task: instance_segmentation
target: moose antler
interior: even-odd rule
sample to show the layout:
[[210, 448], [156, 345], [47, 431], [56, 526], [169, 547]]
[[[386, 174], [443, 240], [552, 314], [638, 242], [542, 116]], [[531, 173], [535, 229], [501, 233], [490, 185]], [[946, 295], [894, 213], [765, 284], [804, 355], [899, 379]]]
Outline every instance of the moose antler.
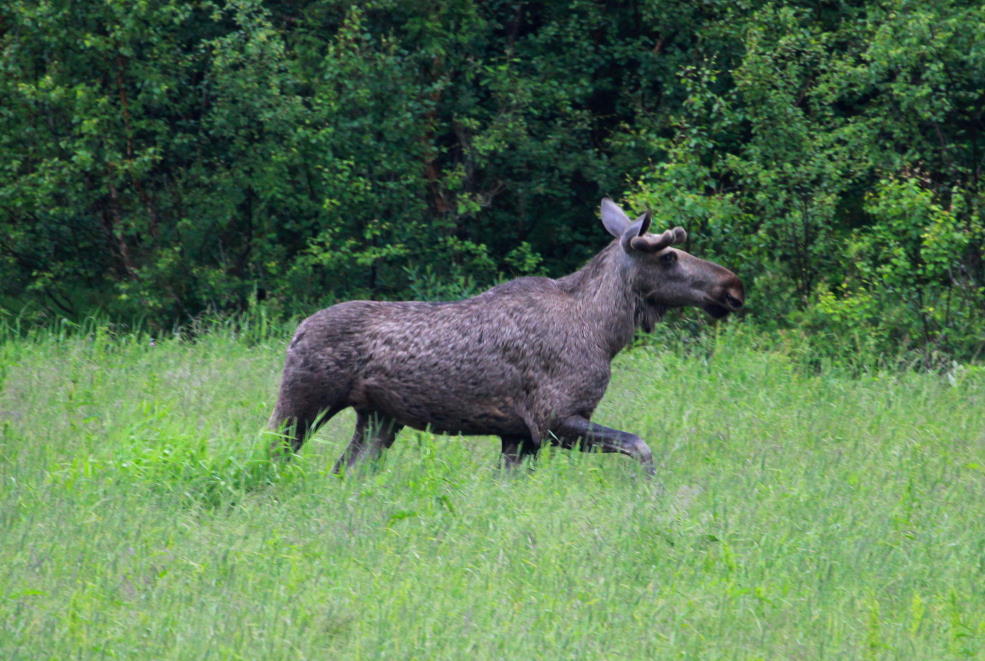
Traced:
[[640, 234], [631, 238], [629, 244], [632, 249], [644, 252], [656, 252], [672, 244], [679, 244], [685, 242], [687, 237], [686, 231], [682, 227], [677, 227], [665, 231], [659, 235], [651, 234], [645, 234], [645, 228], [641, 228]]

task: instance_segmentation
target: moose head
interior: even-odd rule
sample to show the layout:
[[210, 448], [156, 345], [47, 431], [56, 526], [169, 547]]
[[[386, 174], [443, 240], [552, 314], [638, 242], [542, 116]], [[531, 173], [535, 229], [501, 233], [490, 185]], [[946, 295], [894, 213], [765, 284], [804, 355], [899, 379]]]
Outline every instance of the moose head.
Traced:
[[601, 204], [601, 217], [606, 230], [618, 240], [622, 253], [621, 260], [627, 278], [631, 279], [630, 285], [637, 298], [636, 309], [637, 323], [648, 333], [668, 308], [688, 306], [700, 307], [715, 318], [720, 318], [740, 308], [744, 302], [744, 290], [741, 282], [735, 274], [720, 265], [696, 257], [674, 246], [686, 242], [687, 235], [684, 229], [676, 227], [657, 234], [648, 233], [652, 216], [648, 211], [634, 221], [611, 199], [605, 198]]

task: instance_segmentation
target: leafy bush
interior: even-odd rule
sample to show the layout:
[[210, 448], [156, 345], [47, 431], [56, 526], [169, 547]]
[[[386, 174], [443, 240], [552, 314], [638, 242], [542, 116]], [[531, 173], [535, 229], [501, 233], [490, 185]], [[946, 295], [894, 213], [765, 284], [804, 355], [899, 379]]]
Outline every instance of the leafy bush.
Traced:
[[604, 240], [591, 212], [605, 194], [654, 211], [658, 223], [687, 225], [693, 250], [734, 267], [748, 285], [750, 315], [772, 331], [799, 327], [823, 340], [832, 356], [871, 351], [914, 350], [927, 365], [945, 357], [974, 358], [983, 347], [985, 280], [981, 134], [985, 64], [985, 13], [979, 3], [952, 0], [922, 5], [893, 0], [834, 7], [790, 0], [765, 4], [654, 2], [616, 7], [579, 0], [557, 3], [456, 2], [312, 0], [290, 4], [258, 0], [137, 3], [12, 0], [0, 8], [0, 96], [0, 306], [29, 324], [96, 314], [166, 329], [206, 314], [238, 312], [256, 305], [285, 318], [346, 297], [448, 297], [475, 291], [506, 275], [566, 273], [586, 260]]

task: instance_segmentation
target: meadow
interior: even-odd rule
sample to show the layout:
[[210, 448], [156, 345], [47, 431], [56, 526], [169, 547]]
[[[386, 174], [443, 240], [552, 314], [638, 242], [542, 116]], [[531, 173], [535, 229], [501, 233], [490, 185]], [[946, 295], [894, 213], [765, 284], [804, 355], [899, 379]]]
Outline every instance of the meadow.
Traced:
[[961, 364], [939, 373], [805, 368], [793, 350], [729, 325], [688, 351], [649, 343], [621, 353], [597, 421], [642, 434], [658, 459], [657, 479], [648, 481], [627, 457], [548, 450], [532, 467], [507, 474], [497, 467], [498, 440], [404, 431], [383, 459], [339, 479], [329, 469], [351, 434], [351, 412], [331, 420], [288, 465], [268, 462], [265, 426], [275, 395], [288, 328], [217, 327], [190, 339], [119, 335], [97, 325], [5, 336], [0, 351], [0, 658], [313, 659], [742, 659], [985, 658], [985, 368]]

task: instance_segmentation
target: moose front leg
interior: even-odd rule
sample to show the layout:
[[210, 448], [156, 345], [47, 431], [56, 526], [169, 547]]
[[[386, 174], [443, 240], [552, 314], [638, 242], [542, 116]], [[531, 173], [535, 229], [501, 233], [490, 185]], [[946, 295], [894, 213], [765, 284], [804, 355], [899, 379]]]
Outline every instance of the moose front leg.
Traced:
[[565, 420], [552, 431], [558, 439], [558, 443], [564, 447], [573, 447], [580, 443], [581, 451], [590, 451], [596, 449], [609, 453], [621, 453], [637, 459], [642, 464], [648, 475], [654, 475], [655, 471], [651, 450], [643, 440], [637, 435], [596, 424], [581, 416], [573, 416]]
[[501, 440], [502, 464], [504, 468], [511, 469], [521, 464], [524, 458], [531, 456], [535, 456], [539, 450], [540, 446], [539, 442], [535, 443], [529, 437], [521, 436], [501, 436]]

